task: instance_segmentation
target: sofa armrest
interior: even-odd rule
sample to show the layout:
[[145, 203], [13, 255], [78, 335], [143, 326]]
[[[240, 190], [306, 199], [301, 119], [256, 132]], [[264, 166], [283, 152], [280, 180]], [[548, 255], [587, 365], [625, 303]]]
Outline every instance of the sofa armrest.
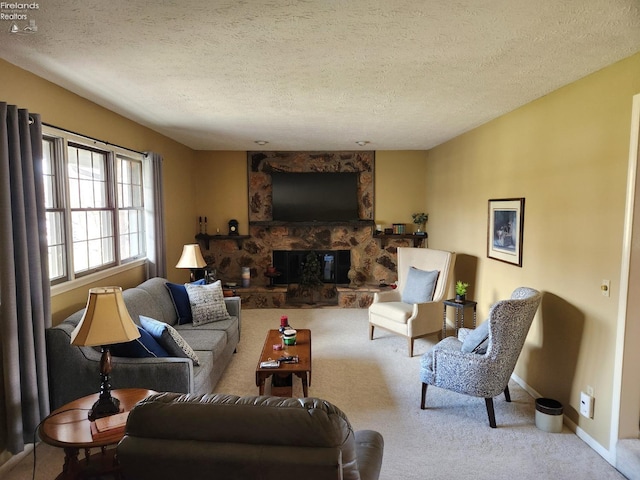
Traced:
[[241, 328], [241, 297], [237, 296], [231, 297], [224, 297], [225, 304], [229, 315], [238, 317], [238, 331], [239, 335], [238, 338], [240, 338]]
[[191, 359], [175, 357], [161, 358], [134, 358], [112, 357], [112, 364], [111, 381], [113, 389], [122, 388], [145, 388], [157, 391], [167, 391], [181, 393], [194, 393], [194, 367]]
[[[91, 347], [78, 347], [70, 344], [70, 334], [75, 326], [66, 322], [58, 326], [46, 330], [46, 339], [51, 409], [55, 409], [75, 399], [94, 393], [99, 390], [100, 352]], [[189, 358], [126, 358], [113, 356], [112, 361], [111, 384], [114, 389], [134, 387], [162, 391], [175, 391], [181, 393], [193, 392], [194, 386], [193, 364]]]
[[355, 436], [357, 459], [358, 467], [361, 480], [377, 480], [380, 473], [383, 455], [384, 443], [382, 435], [378, 432], [371, 430], [361, 430], [355, 432]]

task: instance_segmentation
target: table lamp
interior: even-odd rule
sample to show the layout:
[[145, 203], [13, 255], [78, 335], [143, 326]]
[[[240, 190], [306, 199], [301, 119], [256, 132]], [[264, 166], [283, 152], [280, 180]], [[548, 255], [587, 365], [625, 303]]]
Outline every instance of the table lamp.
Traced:
[[184, 244], [182, 254], [175, 268], [187, 268], [191, 270], [190, 279], [191, 282], [195, 281], [195, 269], [203, 269], [207, 264], [202, 255], [200, 248], [198, 244]]
[[71, 334], [71, 344], [78, 346], [101, 346], [100, 374], [101, 382], [98, 400], [94, 404], [89, 414], [89, 419], [91, 420], [115, 414], [120, 412], [120, 401], [111, 395], [111, 388], [109, 376], [112, 368], [110, 349], [111, 344], [128, 342], [140, 337], [138, 329], [128, 312], [122, 294], [122, 287], [111, 286], [93, 288], [89, 289], [89, 297], [83, 317]]

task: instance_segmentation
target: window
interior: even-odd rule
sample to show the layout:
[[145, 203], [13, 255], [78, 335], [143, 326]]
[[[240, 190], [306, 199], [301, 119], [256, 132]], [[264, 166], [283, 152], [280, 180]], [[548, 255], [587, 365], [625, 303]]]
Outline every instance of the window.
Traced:
[[46, 215], [46, 222], [50, 280], [54, 282], [66, 279], [67, 274], [66, 264], [64, 216], [59, 188], [61, 179], [58, 173], [60, 169], [55, 160], [60, 157], [55, 151], [56, 147], [56, 143], [51, 139], [44, 138], [43, 141], [43, 169]]
[[50, 279], [52, 283], [59, 283], [143, 257], [146, 253], [145, 242], [143, 184], [143, 155], [109, 145], [97, 148], [96, 142], [46, 126], [43, 130], [43, 161]]

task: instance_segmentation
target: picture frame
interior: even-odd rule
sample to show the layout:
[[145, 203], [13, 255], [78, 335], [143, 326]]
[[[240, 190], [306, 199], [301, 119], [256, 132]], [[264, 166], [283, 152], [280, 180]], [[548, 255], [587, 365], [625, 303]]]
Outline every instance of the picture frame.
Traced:
[[524, 212], [525, 198], [509, 198], [505, 199], [489, 199], [488, 204], [487, 257], [521, 267], [522, 267], [522, 262], [524, 223]]

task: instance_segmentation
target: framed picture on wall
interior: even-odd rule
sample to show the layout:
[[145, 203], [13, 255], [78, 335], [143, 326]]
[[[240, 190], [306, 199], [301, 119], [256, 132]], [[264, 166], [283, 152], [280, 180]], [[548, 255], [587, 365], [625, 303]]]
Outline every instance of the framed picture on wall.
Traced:
[[511, 198], [509, 199], [490, 199], [488, 202], [488, 243], [487, 256], [490, 258], [522, 267], [523, 232], [524, 220], [524, 210], [525, 198]]

